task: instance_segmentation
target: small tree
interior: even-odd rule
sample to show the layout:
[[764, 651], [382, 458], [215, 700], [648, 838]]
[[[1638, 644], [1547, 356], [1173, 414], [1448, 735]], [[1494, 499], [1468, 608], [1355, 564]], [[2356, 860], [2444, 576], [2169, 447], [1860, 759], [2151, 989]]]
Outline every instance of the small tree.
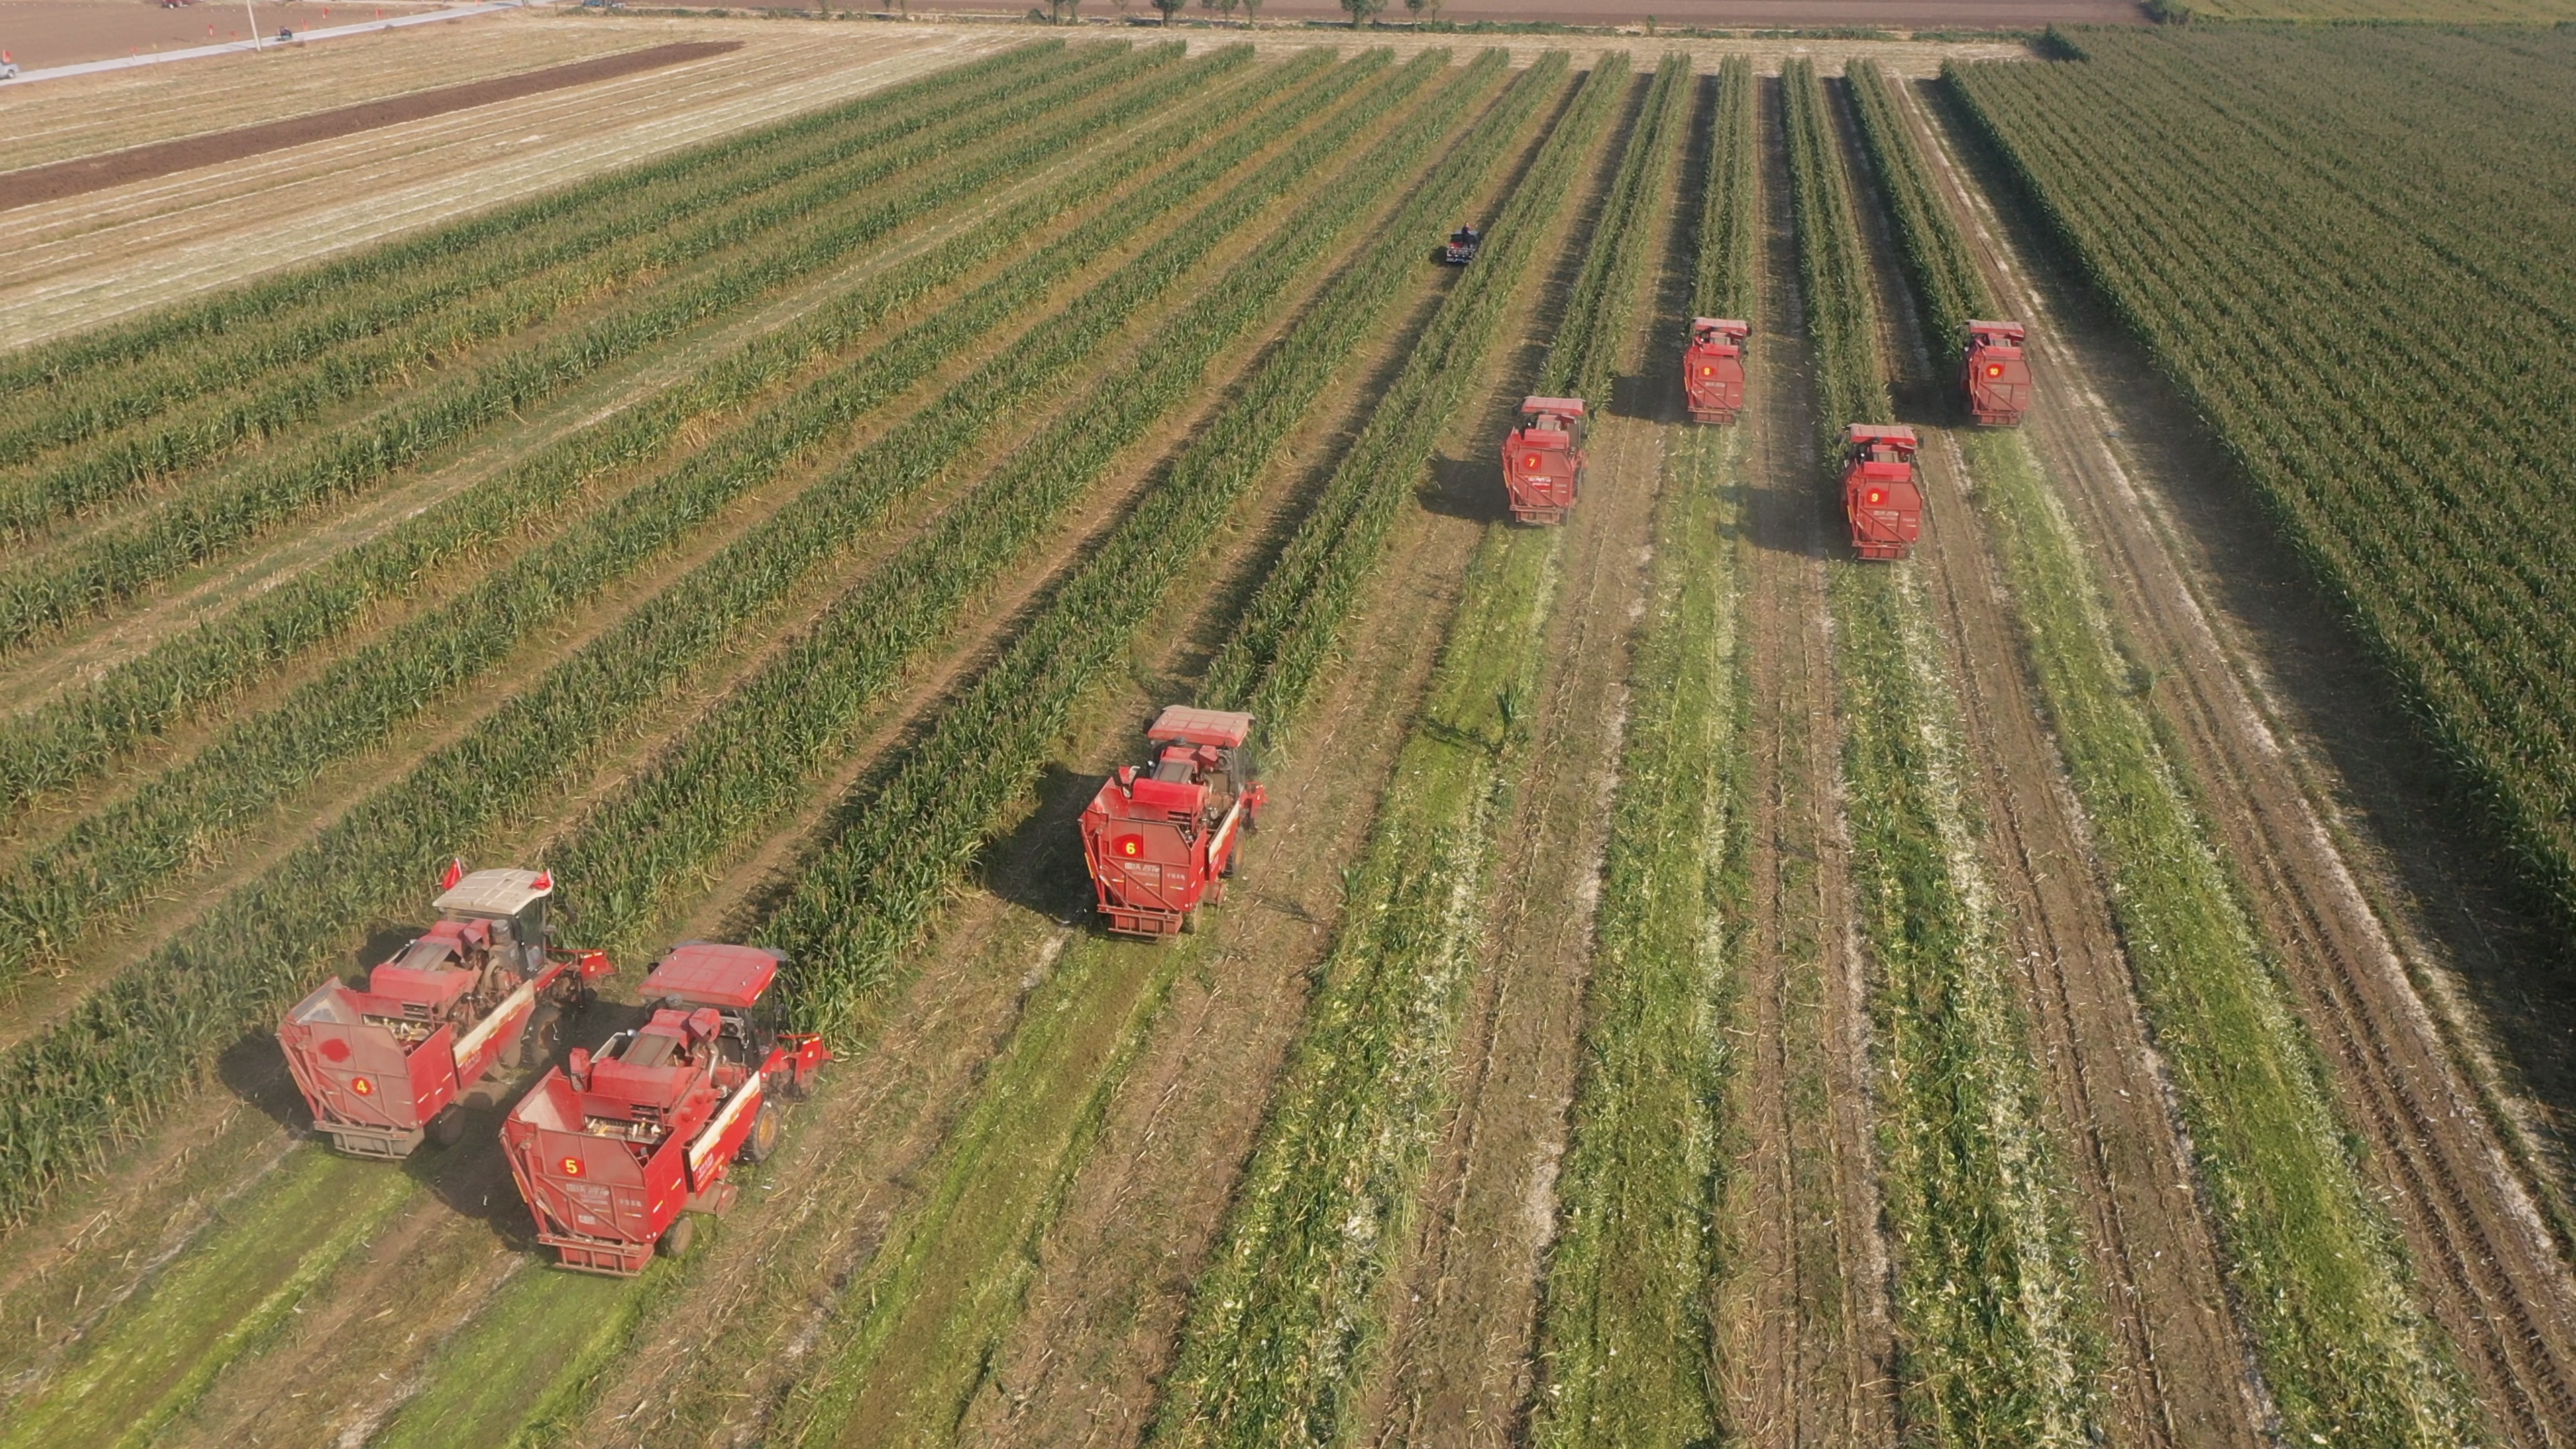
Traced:
[[1239, 0], [1199, 0], [1202, 8], [1214, 11], [1229, 18], [1237, 6]]
[[1428, 19], [1436, 19], [1442, 8], [1444, 0], [1405, 0], [1406, 6], [1411, 13], [1414, 22], [1418, 24]]
[[1162, 15], [1162, 24], [1168, 26], [1174, 14], [1187, 5], [1188, 0], [1151, 0], [1155, 7]]
[[1351, 15], [1354, 29], [1362, 27], [1384, 9], [1386, 0], [1339, 0], [1340, 7]]

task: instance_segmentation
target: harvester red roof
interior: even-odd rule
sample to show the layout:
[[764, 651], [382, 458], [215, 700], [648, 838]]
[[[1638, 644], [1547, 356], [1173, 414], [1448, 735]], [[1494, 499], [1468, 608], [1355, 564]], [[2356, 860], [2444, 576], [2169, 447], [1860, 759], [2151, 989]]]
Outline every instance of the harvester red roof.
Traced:
[[751, 1008], [768, 989], [784, 959], [782, 953], [750, 946], [704, 942], [687, 942], [675, 947], [648, 976], [641, 991], [647, 1002], [675, 996], [694, 1004], [739, 1009]]
[[1581, 399], [1552, 397], [1529, 396], [1524, 399], [1521, 409], [1523, 413], [1545, 413], [1571, 417], [1581, 417], [1585, 415], [1585, 404]]
[[1145, 733], [1149, 742], [1175, 741], [1226, 748], [1239, 748], [1248, 738], [1254, 722], [1251, 714], [1174, 705], [1165, 708]]

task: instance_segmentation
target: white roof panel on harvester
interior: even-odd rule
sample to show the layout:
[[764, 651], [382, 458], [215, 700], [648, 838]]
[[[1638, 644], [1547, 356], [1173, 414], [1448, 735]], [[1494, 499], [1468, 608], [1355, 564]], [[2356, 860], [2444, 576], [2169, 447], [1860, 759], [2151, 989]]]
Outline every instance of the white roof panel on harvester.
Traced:
[[541, 873], [514, 869], [491, 869], [470, 873], [434, 900], [434, 908], [443, 914], [478, 916], [513, 916], [530, 903], [551, 893], [551, 880], [540, 886]]

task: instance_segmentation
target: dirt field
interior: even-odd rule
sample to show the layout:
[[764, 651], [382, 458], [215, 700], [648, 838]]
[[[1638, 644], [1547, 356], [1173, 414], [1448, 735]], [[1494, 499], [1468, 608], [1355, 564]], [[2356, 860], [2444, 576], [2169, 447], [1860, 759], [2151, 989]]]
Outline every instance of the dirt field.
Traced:
[[[887, 661], [828, 728], [798, 714], [773, 737], [807, 740], [794, 778], [686, 816], [733, 832], [629, 911], [654, 940], [762, 938], [1199, 441], [1250, 427], [1386, 235], [1406, 263], [1363, 334], [1106, 662], [1071, 691], [1059, 729], [997, 801], [922, 940], [896, 952], [773, 1160], [743, 1169], [741, 1205], [634, 1283], [554, 1270], [536, 1245], [494, 1125], [533, 1072], [485, 1084], [459, 1146], [398, 1168], [331, 1157], [259, 1024], [0, 1235], [0, 1443], [1138, 1445], [1329, 985], [1409, 738], [1465, 733], [1426, 702], [1509, 532], [1492, 445], [1576, 313], [1626, 138], [1619, 124], [1529, 245], [1488, 365], [1463, 380], [1267, 776], [1273, 806], [1222, 904], [1170, 944], [1097, 929], [1074, 816], [1159, 707], [1197, 696], [1471, 271], [1434, 270], [1395, 232], [1548, 39], [1512, 36], [1509, 68], [1398, 69], [1472, 37], [1395, 39], [1393, 64], [1348, 60], [1371, 37], [1265, 29], [1257, 59], [1209, 60], [1227, 35], [1190, 31], [1192, 59], [1009, 58], [854, 158], [781, 144], [777, 177], [702, 207], [657, 192], [529, 228], [564, 255], [427, 258], [415, 294], [323, 337], [312, 298], [197, 343], [208, 356], [288, 354], [315, 403], [172, 362], [108, 360], [157, 411], [12, 444], [0, 482], [29, 495], [92, 458], [205, 448], [121, 492], [102, 484], [12, 545], [66, 560], [202, 500], [247, 496], [321, 438], [390, 436], [416, 398], [534, 364], [488, 420], [0, 651], [0, 730], [514, 482], [561, 489], [539, 514], [435, 548], [69, 786], [15, 799], [0, 836], [9, 890], [94, 820], [120, 819], [291, 691], [427, 648], [494, 579], [550, 612], [299, 773], [101, 871], [162, 872], [7, 986], [0, 1062], [24, 1058], [124, 979], [214, 936], [244, 896], [471, 742], [494, 749], [517, 700], [576, 667], [613, 681], [605, 642], [807, 516], [844, 520], [787, 582], [647, 690], [568, 731], [555, 775], [490, 783], [451, 847], [477, 864], [575, 859], [639, 782], [767, 746], [713, 732], [820, 637]], [[2405, 1292], [2446, 1341], [2496, 1443], [2576, 1437], [2576, 1290], [2472, 995], [2442, 986], [2491, 949], [2464, 913], [2414, 904], [2437, 843], [2421, 778], [2372, 768], [2401, 725], [2319, 628], [2212, 440], [1915, 84], [1906, 116], [1995, 293], [2029, 324], [2044, 394], [2023, 433], [2134, 651], [2139, 707], [2169, 741], [2403, 1250]], [[1925, 76], [1945, 57], [2019, 54], [2009, 42], [1692, 41], [1764, 75], [1750, 404], [1724, 455], [1723, 541], [1741, 634], [1741, 907], [1709, 907], [1724, 943], [1704, 1374], [1712, 1443], [1895, 1448], [1925, 1394], [1901, 1283], [1891, 1005], [1852, 782], [1854, 567], [1816, 450], [1822, 396], [1777, 74], [1795, 56]], [[1533, 1443], [1546, 1423], [1551, 1252], [1567, 1216], [1606, 858], [1630, 746], [1670, 458], [1712, 435], [1687, 422], [1669, 365], [1688, 312], [1700, 197], [1661, 196], [1635, 294], [1599, 302], [1621, 340], [1583, 500], [1550, 555], [1534, 690], [1498, 703], [1503, 805], [1440, 925], [1470, 945], [1383, 1278], [1335, 1308], [1332, 1435], [1383, 1446]], [[304, 116], [671, 42], [739, 43], [663, 67], [0, 211], [0, 348], [25, 349], [1045, 36], [1013, 26], [513, 17], [0, 96], [28, 165]], [[1961, 859], [1990, 897], [2029, 1070], [2098, 1325], [2082, 1433], [2121, 1448], [2272, 1443], [2278, 1426], [2232, 1252], [1929, 327], [1865, 166], [1853, 189], [1898, 416], [1925, 432], [1921, 676], [1956, 698]], [[1341, 195], [1370, 195], [1196, 369], [1163, 374], [1175, 343]], [[663, 432], [547, 484], [540, 462], [800, 338], [746, 391], [689, 404]], [[1503, 215], [1571, 93], [1559, 86], [1491, 142], [1460, 206]], [[2033, 25], [2084, 6], [1849, 0], [1801, 24]], [[386, 889], [296, 979], [367, 964], [417, 922], [419, 891]], [[911, 615], [975, 530], [1040, 507], [942, 614]], [[1038, 491], [1114, 403], [1152, 399], [1093, 470]], [[696, 296], [685, 322], [631, 344], [570, 345]], [[623, 572], [544, 574], [649, 524]], [[767, 453], [811, 398], [842, 398], [806, 442]], [[1635, 116], [1661, 39], [1584, 37], [1636, 59]], [[636, 953], [584, 1041], [631, 1019]], [[796, 330], [854, 297], [878, 298], [845, 332]], [[1707, 93], [1675, 175], [1706, 172]], [[635, 243], [580, 230], [669, 207]]]
[[404, 0], [379, 6], [372, 0], [344, 0], [335, 6], [300, 0], [229, 6], [218, 0], [193, 0], [188, 6], [166, 7], [154, 0], [0, 0], [0, 45], [10, 49], [21, 68], [34, 69], [246, 39], [255, 14], [260, 37], [274, 37], [281, 28], [301, 29], [424, 12], [440, 7]]

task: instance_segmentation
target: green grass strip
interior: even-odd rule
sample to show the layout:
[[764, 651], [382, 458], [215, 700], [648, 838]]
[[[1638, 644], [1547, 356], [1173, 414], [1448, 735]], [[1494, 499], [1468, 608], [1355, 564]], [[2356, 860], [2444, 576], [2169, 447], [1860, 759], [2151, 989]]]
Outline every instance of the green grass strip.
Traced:
[[[1077, 82], [1121, 81], [1076, 125], [1067, 117], [1024, 139], [998, 136], [985, 156], [923, 166], [925, 181], [782, 245], [655, 289], [563, 336], [493, 361], [390, 407], [361, 426], [333, 432], [276, 458], [261, 456], [141, 516], [0, 571], [0, 648], [19, 647], [45, 629], [99, 612], [187, 568], [210, 561], [317, 505], [360, 494], [496, 421], [536, 405], [586, 377], [735, 311], [779, 287], [827, 267], [948, 201], [962, 198], [1060, 151], [1065, 130], [1113, 126], [1153, 108], [1159, 95], [1148, 74], [1178, 59], [1171, 48], [1155, 47]], [[1044, 116], [1064, 96], [1040, 96], [985, 117], [996, 133]]]
[[[1715, 1329], [1708, 1303], [1722, 1264], [1714, 1210], [1720, 1193], [1723, 1087], [1732, 1067], [1720, 1027], [1734, 988], [1728, 918], [1743, 911], [1745, 708], [1732, 497], [1741, 484], [1741, 429], [1687, 428], [1670, 447], [1656, 525], [1652, 593], [1640, 640], [1604, 870], [1569, 1148], [1558, 1182], [1559, 1229], [1549, 1255], [1537, 1346], [1542, 1374], [1529, 1437], [1533, 1445], [1692, 1444], [1715, 1439], [1724, 1401], [1712, 1375]], [[1760, 212], [1754, 79], [1746, 59], [1728, 60], [1717, 79], [1693, 287], [1703, 315], [1751, 316]]]
[[[1342, 1442], [1353, 1433], [1357, 1394], [1384, 1341], [1383, 1280], [1401, 1259], [1445, 1100], [1460, 1001], [1478, 946], [1496, 824], [1508, 815], [1528, 739], [1523, 703], [1535, 693], [1565, 531], [1492, 525], [1471, 562], [1420, 717], [1408, 732], [1371, 838], [1348, 878], [1342, 922], [1211, 1261], [1193, 1285], [1176, 1364], [1164, 1384], [1149, 1442], [1176, 1446]], [[1601, 57], [1493, 234], [1521, 239], [1516, 264], [1555, 230], [1577, 173], [1619, 111], [1630, 81], [1623, 58]], [[1616, 209], [1590, 242], [1599, 249], [1651, 248], [1654, 227]], [[1610, 308], [1613, 330], [1631, 316], [1633, 298], [1594, 291], [1591, 305]], [[1603, 322], [1572, 316], [1559, 335], [1584, 340]], [[1450, 351], [1441, 362], [1482, 362], [1482, 347]], [[1427, 443], [1406, 472], [1418, 479]]]

